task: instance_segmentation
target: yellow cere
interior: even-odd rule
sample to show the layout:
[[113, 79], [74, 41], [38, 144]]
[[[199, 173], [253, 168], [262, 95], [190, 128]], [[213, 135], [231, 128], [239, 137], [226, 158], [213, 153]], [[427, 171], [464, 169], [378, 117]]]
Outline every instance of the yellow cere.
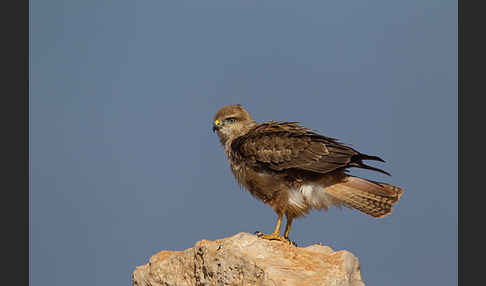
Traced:
[[216, 126], [220, 125], [221, 121], [219, 120], [215, 120], [214, 123]]

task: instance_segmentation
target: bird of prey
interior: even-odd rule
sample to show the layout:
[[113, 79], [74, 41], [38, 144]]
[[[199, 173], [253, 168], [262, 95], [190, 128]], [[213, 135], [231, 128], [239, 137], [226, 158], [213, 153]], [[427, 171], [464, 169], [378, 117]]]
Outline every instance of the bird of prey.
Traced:
[[[365, 164], [362, 160], [383, 161], [380, 157], [363, 154], [333, 138], [324, 136], [302, 126], [298, 122], [276, 121], [257, 123], [240, 104], [225, 106], [219, 109], [214, 116], [212, 130], [217, 133], [237, 182], [245, 188], [255, 197], [271, 207], [279, 217], [274, 232], [270, 234], [263, 234], [259, 237], [271, 240], [277, 240], [291, 243], [288, 238], [293, 219], [304, 216], [312, 209], [327, 210], [329, 206], [342, 206], [356, 209], [375, 218], [384, 217], [392, 212], [392, 206], [401, 198], [402, 188], [381, 182], [377, 182], [349, 175], [346, 169], [354, 167], [372, 170], [391, 175], [385, 171]], [[279, 235], [284, 214], [287, 220], [284, 236]]]

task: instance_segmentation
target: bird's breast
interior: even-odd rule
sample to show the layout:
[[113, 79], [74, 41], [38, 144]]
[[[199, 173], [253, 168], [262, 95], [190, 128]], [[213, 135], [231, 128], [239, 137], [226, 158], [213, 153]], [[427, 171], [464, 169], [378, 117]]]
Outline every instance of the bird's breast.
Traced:
[[270, 201], [275, 198], [276, 194], [280, 191], [286, 188], [286, 181], [278, 175], [261, 170], [257, 170], [254, 168], [243, 163], [231, 163], [231, 169], [238, 183], [248, 190], [252, 195], [265, 202]]

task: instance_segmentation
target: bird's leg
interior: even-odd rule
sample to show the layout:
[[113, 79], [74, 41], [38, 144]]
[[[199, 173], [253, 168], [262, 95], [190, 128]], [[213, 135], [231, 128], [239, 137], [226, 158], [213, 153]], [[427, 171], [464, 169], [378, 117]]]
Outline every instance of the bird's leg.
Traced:
[[274, 231], [273, 233], [274, 235], [278, 235], [279, 237], [280, 233], [280, 229], [282, 221], [283, 215], [284, 214], [279, 214], [278, 220]]
[[289, 234], [291, 226], [293, 219], [294, 218], [289, 218], [287, 215], [287, 220], [284, 236], [287, 239], [289, 239]]
[[271, 234], [264, 234], [260, 233], [258, 236], [261, 238], [271, 240], [278, 240], [283, 242], [290, 243], [290, 241], [286, 238], [280, 235], [280, 229], [283, 217], [283, 214], [278, 214], [279, 217], [278, 218], [277, 224], [273, 233]]
[[289, 234], [291, 226], [293, 219], [293, 217], [288, 217], [290, 216], [286, 215], [287, 219], [286, 228], [285, 227], [284, 237], [289, 243], [295, 246], [297, 246], [296, 242], [292, 241], [290, 241], [289, 236]]

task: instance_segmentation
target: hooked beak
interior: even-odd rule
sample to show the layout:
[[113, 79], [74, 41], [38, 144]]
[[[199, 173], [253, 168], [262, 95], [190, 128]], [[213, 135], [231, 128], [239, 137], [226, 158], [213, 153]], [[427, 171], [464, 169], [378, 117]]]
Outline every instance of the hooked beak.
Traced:
[[216, 120], [213, 122], [213, 126], [212, 129], [213, 133], [221, 128], [221, 126], [222, 122], [220, 120]]

